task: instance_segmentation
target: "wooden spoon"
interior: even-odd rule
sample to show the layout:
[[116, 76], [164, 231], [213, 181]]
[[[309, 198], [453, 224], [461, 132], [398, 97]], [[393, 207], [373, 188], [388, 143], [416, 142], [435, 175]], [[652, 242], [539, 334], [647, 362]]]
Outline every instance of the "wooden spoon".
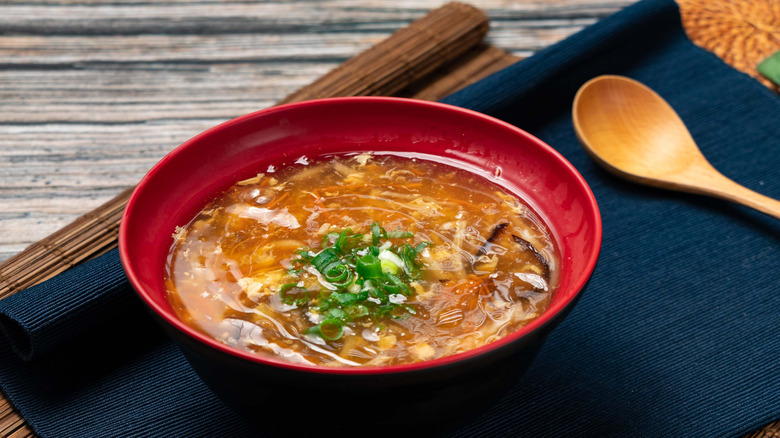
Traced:
[[641, 83], [625, 77], [606, 75], [591, 79], [578, 90], [573, 105], [573, 125], [579, 140], [585, 149], [602, 167], [618, 176], [639, 183], [669, 189], [712, 196], [745, 205], [774, 217], [780, 219], [780, 202], [747, 189], [719, 173], [703, 156], [681, 119], [666, 101], [656, 93]]

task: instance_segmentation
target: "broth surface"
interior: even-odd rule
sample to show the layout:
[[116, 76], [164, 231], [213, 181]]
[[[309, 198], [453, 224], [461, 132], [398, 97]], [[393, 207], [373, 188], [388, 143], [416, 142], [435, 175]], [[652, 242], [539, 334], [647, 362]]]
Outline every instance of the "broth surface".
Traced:
[[304, 157], [282, 168], [269, 167], [264, 173], [237, 183], [207, 205], [189, 224], [176, 230], [166, 269], [167, 298], [178, 316], [189, 325], [219, 341], [241, 349], [294, 362], [322, 366], [381, 366], [429, 360], [473, 349], [507, 335], [539, 316], [547, 308], [556, 283], [558, 258], [550, 232], [534, 212], [514, 196], [484, 178], [461, 169], [426, 160], [385, 155], [362, 154], [324, 158], [313, 163]]

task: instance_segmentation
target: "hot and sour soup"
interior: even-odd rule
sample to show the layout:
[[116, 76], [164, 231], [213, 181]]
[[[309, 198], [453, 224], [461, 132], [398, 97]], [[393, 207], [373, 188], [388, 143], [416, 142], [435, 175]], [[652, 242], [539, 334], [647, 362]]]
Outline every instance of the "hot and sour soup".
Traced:
[[297, 363], [325, 366], [384, 366], [429, 360], [477, 348], [511, 333], [539, 316], [548, 307], [557, 279], [558, 259], [551, 233], [535, 212], [513, 195], [480, 175], [434, 161], [388, 155], [361, 154], [326, 157], [312, 162], [304, 156], [287, 166], [269, 166], [263, 173], [235, 184], [207, 205], [188, 225], [177, 228], [166, 268], [166, 295], [176, 314], [188, 325], [236, 348]]

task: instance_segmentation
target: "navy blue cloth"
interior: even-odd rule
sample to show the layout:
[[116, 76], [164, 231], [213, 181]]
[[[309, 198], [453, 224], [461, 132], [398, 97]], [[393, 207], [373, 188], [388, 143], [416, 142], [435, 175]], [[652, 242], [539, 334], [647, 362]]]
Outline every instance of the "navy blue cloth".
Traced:
[[0, 386], [38, 434], [44, 437], [127, 437], [136, 436], [183, 437], [250, 436], [250, 427], [222, 404], [199, 379], [177, 348], [164, 334], [135, 295], [122, 269], [117, 249], [80, 265], [52, 279], [0, 301], [0, 327], [7, 336], [0, 338]]
[[122, 309], [138, 307], [139, 301], [133, 298], [130, 287], [118, 257], [118, 250], [113, 250], [107, 255], [83, 264], [60, 275], [56, 280], [45, 282], [32, 290], [6, 298], [0, 304], [0, 330], [9, 335], [7, 339], [14, 350], [24, 361], [31, 361], [34, 357], [43, 355], [65, 344], [69, 343], [92, 328], [101, 327], [123, 314]]
[[[568, 39], [447, 98], [445, 102], [481, 111], [526, 129], [559, 150], [585, 177], [599, 201], [604, 227], [602, 255], [587, 292], [566, 320], [552, 333], [532, 368], [512, 390], [488, 411], [460, 426], [453, 436], [637, 436], [660, 437], [739, 436], [780, 417], [780, 222], [756, 212], [718, 200], [640, 186], [615, 178], [598, 167], [581, 149], [571, 128], [571, 103], [578, 86], [598, 74], [624, 74], [646, 83], [665, 97], [683, 118], [706, 157], [726, 175], [769, 196], [780, 197], [780, 98], [693, 44], [685, 37], [676, 5], [670, 0], [644, 0]], [[254, 436], [259, 434], [229, 412], [202, 385], [179, 353], [138, 306], [121, 298], [130, 292], [117, 269], [116, 253], [73, 269], [81, 274], [64, 275], [0, 302], [7, 333], [29, 361], [21, 361], [6, 340], [0, 340], [0, 386], [43, 437], [124, 436]], [[43, 322], [58, 312], [86, 314], [71, 302], [95, 303], [88, 313], [104, 313], [110, 317], [81, 331], [78, 327], [90, 318], [52, 319], [69, 331], [52, 342]], [[84, 273], [90, 281], [72, 283]], [[105, 347], [93, 352], [96, 340]], [[56, 301], [46, 295], [59, 290]]]

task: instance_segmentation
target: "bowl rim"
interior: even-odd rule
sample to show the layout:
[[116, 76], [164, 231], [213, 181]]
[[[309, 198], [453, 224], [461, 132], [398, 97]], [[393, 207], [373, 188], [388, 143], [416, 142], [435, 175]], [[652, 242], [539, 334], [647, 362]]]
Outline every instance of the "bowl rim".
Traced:
[[[134, 291], [159, 319], [198, 343], [228, 355], [259, 364], [294, 371], [318, 374], [337, 375], [374, 375], [404, 373], [436, 369], [470, 361], [474, 358], [498, 351], [554, 323], [574, 305], [581, 295], [597, 264], [602, 242], [602, 220], [594, 194], [585, 180], [575, 167], [556, 150], [528, 132], [511, 124], [479, 112], [447, 104], [407, 98], [370, 96], [357, 96], [314, 99], [271, 107], [236, 117], [205, 130], [176, 147], [156, 163], [146, 174], [132, 192], [122, 216], [119, 229], [119, 252], [122, 265]], [[128, 239], [127, 218], [153, 175], [190, 145], [243, 121], [282, 111], [287, 111], [302, 107], [354, 102], [369, 102], [393, 105], [418, 105], [479, 119], [498, 128], [511, 130], [530, 141], [550, 155], [559, 164], [566, 168], [575, 181], [583, 190], [586, 195], [586, 205], [594, 215], [593, 244], [589, 249], [584, 271], [572, 284], [573, 295], [555, 304], [555, 309], [549, 308], [533, 321], [514, 332], [475, 349], [427, 361], [386, 366], [329, 367], [294, 363], [268, 356], [259, 355], [226, 345], [187, 325], [174, 314], [155, 302], [140, 281], [131, 261], [127, 246]]]

